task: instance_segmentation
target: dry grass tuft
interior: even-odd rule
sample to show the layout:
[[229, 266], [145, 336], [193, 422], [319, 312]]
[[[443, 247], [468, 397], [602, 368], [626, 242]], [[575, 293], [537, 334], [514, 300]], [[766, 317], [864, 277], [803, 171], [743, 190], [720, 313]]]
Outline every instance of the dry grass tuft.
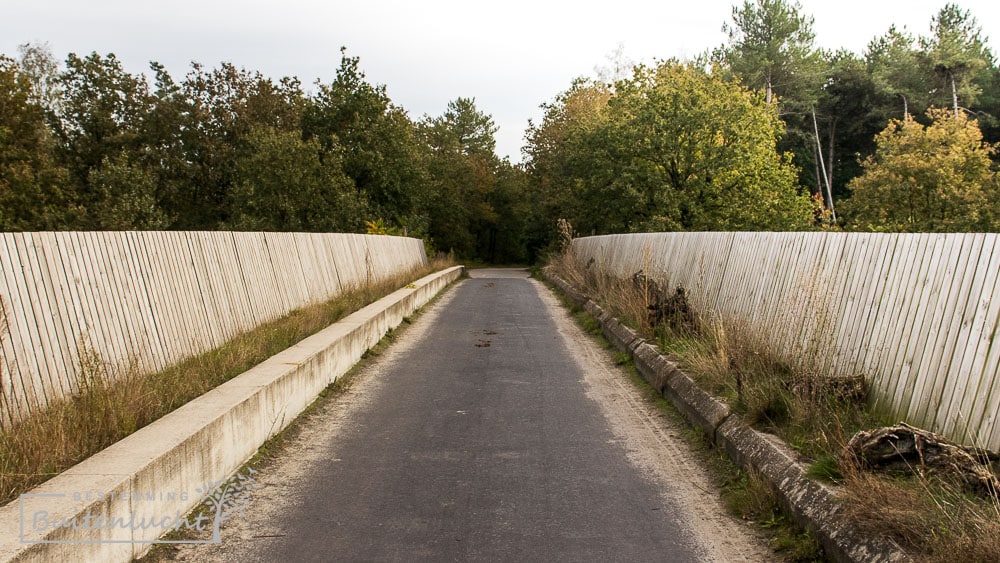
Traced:
[[[685, 310], [690, 320], [681, 323], [668, 316], [650, 316], [650, 306], [656, 307], [674, 297], [664, 290], [671, 284], [651, 282], [641, 271], [625, 280], [602, 272], [593, 264], [584, 264], [572, 254], [571, 246], [566, 242], [566, 251], [554, 257], [549, 265], [564, 279], [582, 288], [612, 314], [648, 338], [656, 338], [663, 352], [677, 361], [706, 390], [725, 399], [752, 424], [758, 428], [778, 435], [804, 455], [818, 461], [835, 459], [849, 435], [858, 429], [882, 423], [882, 418], [867, 407], [867, 385], [862, 378], [830, 379], [807, 371], [784, 360], [761, 334], [745, 323], [701, 315], [698, 311]], [[836, 477], [836, 470], [823, 472]], [[653, 326], [650, 320], [665, 320]]]
[[813, 460], [834, 459], [852, 433], [859, 429], [882, 424], [885, 420], [880, 414], [871, 410], [867, 405], [868, 386], [863, 378], [829, 378], [805, 371], [784, 360], [763, 337], [744, 324], [715, 319], [701, 335], [677, 334], [669, 330], [659, 329], [660, 342], [665, 349], [672, 349], [672, 342], [687, 341], [682, 350], [673, 351], [687, 371], [707, 390], [725, 399], [753, 425], [763, 430], [777, 434], [799, 452]]
[[996, 497], [985, 499], [964, 492], [959, 484], [943, 479], [915, 476], [909, 477], [893, 477], [861, 471], [849, 467], [844, 469], [845, 482], [844, 495], [849, 516], [871, 532], [889, 535], [900, 544], [921, 555], [924, 560], [943, 563], [952, 561], [995, 562], [1000, 555], [1000, 505]]
[[85, 350], [81, 360], [82, 376], [80, 392], [0, 432], [0, 503], [4, 503], [223, 383], [362, 307], [429, 273], [455, 264], [448, 257], [433, 260], [430, 267], [398, 276], [375, 285], [351, 290], [329, 301], [295, 310], [284, 317], [236, 337], [219, 348], [189, 359], [158, 373], [141, 374], [134, 363], [121, 369], [108, 365], [94, 352]]

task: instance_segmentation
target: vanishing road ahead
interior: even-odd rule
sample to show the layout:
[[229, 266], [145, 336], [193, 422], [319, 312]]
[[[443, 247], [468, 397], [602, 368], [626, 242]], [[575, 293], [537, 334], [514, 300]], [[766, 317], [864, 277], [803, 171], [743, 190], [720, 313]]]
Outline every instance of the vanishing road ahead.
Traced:
[[569, 318], [549, 290], [520, 270], [481, 270], [452, 287], [409, 326], [386, 351], [359, 373], [349, 391], [323, 405], [288, 443], [283, 454], [259, 470], [258, 485], [246, 515], [225, 524], [221, 545], [198, 546], [173, 554], [177, 559], [240, 561], [762, 561], [771, 556], [744, 526], [723, 513], [717, 497], [674, 427], [640, 397], [606, 355]]

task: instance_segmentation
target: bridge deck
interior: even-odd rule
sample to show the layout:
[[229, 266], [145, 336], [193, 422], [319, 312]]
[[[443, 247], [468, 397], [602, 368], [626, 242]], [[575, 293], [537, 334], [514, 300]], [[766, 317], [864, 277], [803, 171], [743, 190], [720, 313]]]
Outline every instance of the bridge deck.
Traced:
[[360, 377], [345, 398], [325, 407], [306, 426], [280, 461], [260, 471], [261, 482], [247, 514], [223, 529], [223, 544], [177, 554], [183, 558], [250, 561], [361, 560], [464, 560], [631, 561], [762, 560], [770, 557], [740, 525], [721, 514], [717, 499], [676, 440], [676, 434], [615, 375], [606, 357], [572, 325], [543, 285], [528, 279], [522, 270], [475, 271], [437, 303]]

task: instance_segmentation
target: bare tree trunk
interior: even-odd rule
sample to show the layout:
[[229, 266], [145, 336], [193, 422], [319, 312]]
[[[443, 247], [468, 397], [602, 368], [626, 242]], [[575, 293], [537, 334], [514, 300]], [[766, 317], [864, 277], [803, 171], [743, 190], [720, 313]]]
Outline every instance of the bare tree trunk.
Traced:
[[954, 73], [949, 71], [949, 76], [951, 84], [953, 103], [954, 115], [957, 120], [959, 116], [959, 111], [957, 91], [957, 87], [955, 78]]
[[831, 220], [833, 224], [836, 224], [837, 219], [834, 207], [830, 182], [825, 163], [824, 163], [822, 154], [821, 141], [818, 129], [818, 123], [816, 117], [815, 110], [812, 114], [815, 135], [817, 146], [817, 150], [820, 160], [820, 166], [823, 172], [823, 178], [827, 193], [827, 204], [831, 214]]
[[819, 145], [815, 146], [814, 163], [815, 168], [816, 188], [815, 194], [823, 195], [822, 178], [822, 173], [820, 169], [820, 162], [821, 158]]
[[[831, 122], [828, 138], [827, 157], [826, 161], [827, 169], [827, 178], [829, 178], [831, 183], [831, 193], [832, 191], [832, 179], [834, 175], [835, 140], [837, 119], [835, 117]], [[831, 194], [831, 201], [832, 199], [832, 192]]]

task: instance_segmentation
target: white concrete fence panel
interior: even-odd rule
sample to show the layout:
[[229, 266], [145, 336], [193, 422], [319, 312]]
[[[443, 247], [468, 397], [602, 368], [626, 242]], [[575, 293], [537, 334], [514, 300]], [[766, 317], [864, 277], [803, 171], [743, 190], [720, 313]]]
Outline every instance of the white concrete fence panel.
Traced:
[[428, 264], [421, 240], [411, 238], [347, 234], [215, 232], [36, 232], [32, 233], [0, 233], [0, 425], [6, 426], [80, 389], [81, 357], [88, 350], [113, 367], [134, 365], [143, 372], [153, 372], [221, 345], [239, 334], [303, 306], [331, 299], [345, 290], [392, 277]]
[[1000, 304], [1000, 239], [997, 234], [717, 233], [660, 233], [597, 236], [574, 239], [573, 249], [581, 263], [625, 279], [642, 270], [666, 287], [682, 285], [690, 291], [689, 300], [701, 313], [748, 324], [765, 336], [780, 354], [804, 367], [829, 376], [865, 375], [871, 383], [877, 401], [902, 418], [965, 442], [1000, 450], [1000, 341], [997, 337]]

